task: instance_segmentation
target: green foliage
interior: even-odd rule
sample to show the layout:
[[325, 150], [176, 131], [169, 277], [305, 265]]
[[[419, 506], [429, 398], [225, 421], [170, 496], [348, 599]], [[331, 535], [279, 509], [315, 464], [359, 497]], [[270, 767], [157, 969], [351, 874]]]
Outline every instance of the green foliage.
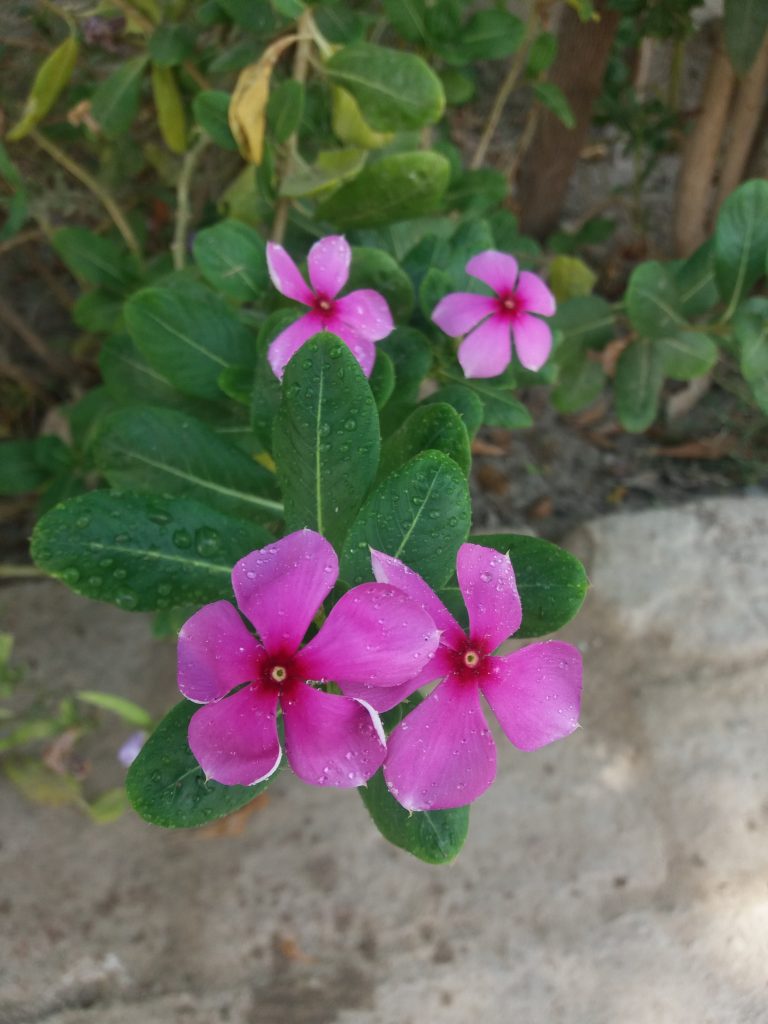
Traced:
[[725, 37], [728, 54], [737, 72], [742, 75], [750, 69], [756, 57], [768, 29], [768, 6], [761, 0], [725, 0]]
[[[452, 861], [460, 851], [468, 834], [470, 808], [466, 806], [448, 810], [417, 812], [409, 812], [395, 800], [387, 788], [383, 773], [380, 769], [365, 787], [361, 787], [358, 792], [376, 827], [389, 842], [429, 864], [443, 864]], [[384, 728], [389, 732], [422, 700], [416, 693], [397, 708], [383, 716]]]
[[206, 824], [240, 809], [264, 791], [272, 778], [253, 786], [225, 786], [206, 778], [186, 743], [190, 718], [199, 707], [183, 700], [168, 713], [146, 743], [129, 770], [126, 782], [127, 793], [133, 807], [140, 816], [150, 823], [168, 828], [191, 828]]
[[342, 541], [361, 504], [376, 473], [379, 456], [378, 414], [373, 396], [359, 365], [347, 346], [333, 335], [320, 334], [304, 345], [288, 364], [284, 375], [281, 404], [274, 422], [273, 451], [285, 504], [285, 519], [289, 531], [308, 527], [316, 530], [337, 545]]
[[182, 605], [198, 605], [231, 596], [230, 573], [236, 560], [269, 541], [269, 534], [258, 524], [232, 518], [194, 500], [114, 491], [95, 491], [67, 500], [49, 511], [38, 522], [32, 535], [31, 554], [40, 568], [81, 595], [116, 604], [125, 610], [148, 611]]

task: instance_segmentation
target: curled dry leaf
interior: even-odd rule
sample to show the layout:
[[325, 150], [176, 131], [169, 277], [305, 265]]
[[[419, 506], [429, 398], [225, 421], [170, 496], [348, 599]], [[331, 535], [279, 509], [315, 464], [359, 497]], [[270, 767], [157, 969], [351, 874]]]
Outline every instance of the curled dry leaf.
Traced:
[[282, 52], [299, 38], [293, 34], [280, 38], [266, 48], [258, 61], [244, 68], [239, 76], [228, 107], [228, 122], [241, 154], [246, 161], [256, 165], [261, 163], [263, 155], [267, 102], [272, 71]]

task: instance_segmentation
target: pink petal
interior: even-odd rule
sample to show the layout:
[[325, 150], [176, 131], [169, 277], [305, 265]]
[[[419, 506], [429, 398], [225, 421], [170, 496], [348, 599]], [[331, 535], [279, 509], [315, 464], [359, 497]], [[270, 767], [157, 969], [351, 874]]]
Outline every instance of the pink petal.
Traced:
[[496, 748], [480, 704], [478, 687], [450, 674], [428, 697], [395, 728], [389, 737], [387, 758], [384, 768], [385, 779], [391, 792], [403, 806], [412, 811], [436, 810], [466, 805], [478, 798], [493, 782], [496, 772]]
[[511, 359], [511, 343], [509, 322], [500, 316], [492, 316], [481, 324], [464, 339], [458, 350], [458, 359], [467, 378], [484, 378], [497, 376], [505, 370]]
[[391, 584], [406, 594], [428, 613], [441, 633], [440, 645], [456, 650], [462, 647], [464, 639], [463, 631], [455, 619], [422, 577], [396, 558], [371, 548], [371, 560], [374, 576], [378, 582]]
[[338, 574], [338, 559], [332, 546], [319, 533], [306, 529], [291, 534], [264, 548], [253, 552], [237, 562], [232, 572], [232, 585], [240, 609], [256, 628], [269, 654], [289, 656], [296, 651], [318, 609], [335, 584]]
[[508, 739], [521, 750], [533, 750], [570, 734], [577, 728], [582, 684], [582, 659], [579, 651], [572, 645], [556, 641], [549, 641], [528, 646], [494, 661], [500, 664], [498, 674], [483, 682], [481, 688]]
[[518, 274], [518, 263], [511, 255], [494, 250], [487, 250], [472, 257], [466, 265], [466, 271], [489, 286], [500, 296], [510, 295], [514, 292]]
[[334, 314], [359, 338], [374, 342], [384, 339], [394, 330], [394, 322], [387, 302], [381, 294], [372, 289], [362, 289], [351, 292], [334, 303]]
[[276, 724], [277, 688], [249, 685], [223, 700], [204, 706], [193, 715], [189, 723], [188, 740], [190, 748], [208, 778], [226, 785], [255, 785], [275, 772], [282, 758]]
[[281, 702], [284, 717], [286, 754], [293, 771], [308, 784], [351, 788], [363, 785], [381, 766], [386, 753], [384, 732], [377, 715], [362, 702], [345, 697], [320, 691], [302, 683], [297, 683], [284, 693]]
[[521, 271], [515, 293], [520, 300], [526, 312], [532, 312], [551, 317], [556, 311], [556, 301], [554, 296], [542, 279], [535, 274], [528, 271]]
[[527, 369], [535, 372], [542, 367], [546, 361], [552, 348], [552, 334], [548, 325], [538, 317], [526, 314], [515, 317], [513, 328], [514, 342], [520, 363]]
[[285, 296], [310, 307], [315, 299], [311, 290], [304, 280], [296, 264], [284, 248], [279, 244], [268, 242], [266, 248], [267, 265], [270, 277], [276, 289]]
[[282, 379], [285, 367], [292, 357], [310, 338], [324, 330], [324, 322], [320, 315], [313, 311], [305, 314], [275, 337], [268, 348], [268, 359], [271, 367], [278, 378]]
[[477, 325], [486, 317], [497, 311], [498, 307], [498, 300], [490, 296], [456, 292], [445, 296], [437, 305], [432, 313], [431, 318], [446, 334], [452, 337], [460, 337]]
[[469, 634], [471, 643], [483, 654], [489, 654], [518, 630], [522, 617], [522, 609], [516, 586], [515, 576], [509, 557], [491, 548], [465, 542], [460, 548], [457, 557], [457, 575], [460, 588], [468, 611], [470, 626]]
[[331, 611], [317, 636], [297, 656], [293, 663], [304, 678], [319, 681], [333, 681], [343, 688], [346, 683], [362, 683], [379, 686], [395, 686], [412, 679], [426, 664], [438, 646], [439, 634], [430, 616], [401, 591], [387, 584], [369, 583], [358, 586], [344, 594]]
[[346, 696], [363, 700], [378, 712], [390, 711], [416, 691], [445, 677], [454, 667], [454, 658], [448, 648], [440, 646], [428, 663], [417, 676], [407, 682], [397, 686], [381, 687], [371, 686], [366, 684], [345, 682], [342, 687]]
[[311, 247], [308, 257], [308, 268], [311, 284], [317, 294], [329, 300], [335, 297], [348, 280], [351, 257], [350, 247], [345, 238], [339, 235], [332, 235], [321, 239]]
[[238, 685], [256, 678], [263, 651], [253, 636], [249, 633], [233, 605], [223, 600], [202, 607], [183, 626], [178, 637], [178, 688], [186, 698], [196, 703], [206, 703], [219, 700]]

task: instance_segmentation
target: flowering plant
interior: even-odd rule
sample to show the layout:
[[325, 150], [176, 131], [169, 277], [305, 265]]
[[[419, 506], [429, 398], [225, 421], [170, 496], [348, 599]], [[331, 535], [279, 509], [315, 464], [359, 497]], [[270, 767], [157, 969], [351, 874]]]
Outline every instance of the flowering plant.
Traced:
[[[494, 423], [494, 405], [515, 409], [509, 330], [525, 333], [534, 308], [540, 339], [555, 304], [542, 280], [493, 248], [462, 261], [497, 293], [443, 296], [416, 326], [394, 326], [403, 309], [403, 284], [378, 250], [363, 250], [362, 262], [343, 236], [327, 236], [310, 247], [310, 288], [285, 248], [270, 244], [262, 254], [277, 292], [292, 301], [265, 318], [249, 368], [244, 337], [226, 312], [187, 279], [137, 292], [125, 306], [132, 353], [145, 358], [148, 370], [197, 402], [196, 413], [150, 402], [111, 410], [96, 426], [95, 459], [110, 486], [58, 504], [39, 521], [32, 543], [37, 563], [78, 591], [132, 610], [154, 610], [178, 636], [178, 686], [184, 698], [160, 723], [130, 767], [127, 783], [131, 803], [147, 820], [170, 827], [197, 826], [251, 801], [275, 776], [284, 760], [307, 784], [358, 789], [375, 823], [389, 840], [432, 863], [452, 859], [466, 836], [469, 806], [493, 781], [497, 754], [479, 703], [481, 692], [513, 743], [525, 751], [568, 734], [577, 723], [581, 675], [579, 653], [562, 643], [535, 644], [511, 655], [494, 653], [510, 635], [535, 638], [567, 622], [581, 603], [587, 581], [578, 560], [546, 541], [514, 534], [470, 539], [470, 439], [484, 418]], [[486, 369], [506, 367], [504, 379], [483, 382], [485, 403], [455, 360], [461, 305], [503, 322], [484, 342]], [[252, 378], [241, 448], [206, 423], [206, 408], [222, 391], [238, 403]], [[107, 387], [121, 384], [106, 359]], [[510, 295], [517, 304], [512, 321], [505, 319]], [[417, 708], [422, 688], [439, 683]], [[460, 286], [466, 279], [460, 264], [453, 277]], [[365, 274], [373, 262], [388, 273]], [[353, 291], [338, 298], [349, 278]]]

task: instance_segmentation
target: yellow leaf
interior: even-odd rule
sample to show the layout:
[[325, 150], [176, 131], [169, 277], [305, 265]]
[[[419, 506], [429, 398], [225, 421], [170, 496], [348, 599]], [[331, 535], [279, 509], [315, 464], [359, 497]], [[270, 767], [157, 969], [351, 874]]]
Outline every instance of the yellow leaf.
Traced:
[[578, 258], [565, 255], [558, 255], [552, 259], [549, 269], [549, 280], [550, 286], [558, 302], [562, 302], [575, 297], [590, 295], [598, 277], [585, 262]]
[[340, 87], [332, 87], [332, 129], [338, 139], [348, 145], [359, 147], [370, 150], [383, 147], [393, 139], [393, 133], [383, 133], [374, 131], [365, 121], [355, 98], [346, 90]]
[[57, 774], [33, 757], [8, 759], [4, 765], [6, 775], [21, 791], [27, 799], [39, 804], [50, 806], [59, 806], [81, 802], [81, 785], [71, 776]]
[[7, 134], [8, 141], [18, 141], [26, 135], [38, 124], [51, 108], [71, 77], [79, 51], [79, 45], [75, 36], [69, 36], [50, 54], [38, 69], [20, 120]]
[[161, 134], [167, 146], [175, 153], [182, 154], [187, 148], [187, 120], [181, 95], [172, 68], [158, 68], [153, 64], [151, 74], [153, 94]]
[[296, 41], [297, 35], [289, 35], [279, 39], [266, 48], [258, 61], [244, 68], [239, 76], [229, 104], [228, 113], [229, 126], [243, 158], [253, 164], [258, 165], [262, 162], [266, 117], [266, 110], [272, 71], [282, 52]]

